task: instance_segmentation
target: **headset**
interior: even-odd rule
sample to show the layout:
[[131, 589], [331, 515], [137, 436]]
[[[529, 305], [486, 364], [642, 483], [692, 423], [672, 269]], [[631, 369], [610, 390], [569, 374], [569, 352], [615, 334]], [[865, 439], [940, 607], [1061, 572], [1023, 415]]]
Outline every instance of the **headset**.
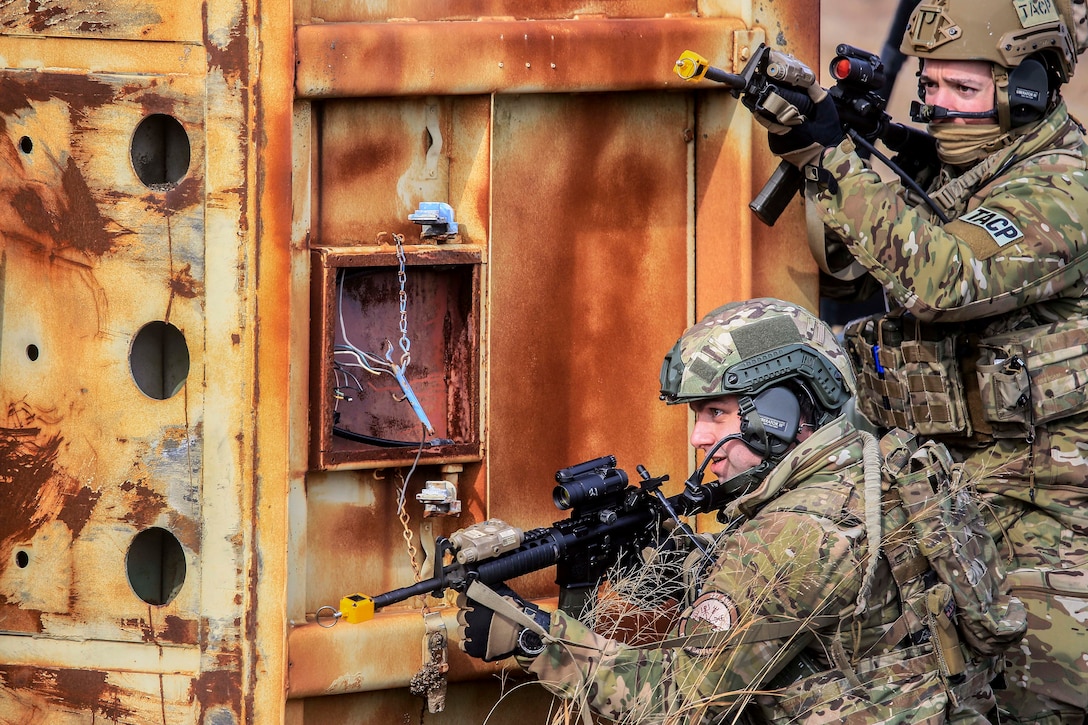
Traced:
[[[1010, 112], [1010, 126], [1014, 128], [1039, 121], [1045, 116], [1050, 96], [1050, 80], [1045, 64], [1034, 58], [1027, 58], [1009, 73], [1008, 93]], [[918, 93], [923, 102], [913, 101], [910, 107], [910, 119], [917, 123], [929, 123], [933, 121], [951, 119], [977, 119], [998, 118], [997, 108], [982, 112], [969, 112], [953, 111], [943, 107], [924, 103], [925, 94], [920, 81]]]
[[705, 469], [711, 462], [715, 453], [729, 440], [740, 440], [763, 458], [758, 464], [724, 482], [715, 482], [707, 486], [722, 503], [753, 490], [762, 481], [795, 441], [800, 426], [801, 406], [797, 396], [790, 387], [777, 386], [766, 389], [753, 398], [738, 396], [741, 407], [741, 431], [724, 437], [707, 451], [702, 462], [685, 482], [685, 487], [696, 495], [703, 496], [701, 483]]
[[753, 400], [753, 411], [742, 417], [740, 439], [751, 449], [762, 456], [777, 459], [784, 454], [795, 441], [800, 426], [801, 408], [799, 400], [792, 390], [783, 386], [776, 386], [759, 393]]

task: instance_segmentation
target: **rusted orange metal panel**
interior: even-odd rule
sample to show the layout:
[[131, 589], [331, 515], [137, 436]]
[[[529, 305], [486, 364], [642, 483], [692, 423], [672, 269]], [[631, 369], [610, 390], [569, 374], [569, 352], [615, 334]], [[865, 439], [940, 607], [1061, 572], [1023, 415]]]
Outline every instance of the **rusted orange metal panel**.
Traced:
[[[698, 195], [696, 201], [696, 316], [701, 316], [726, 301], [768, 295], [793, 301], [818, 311], [818, 272], [807, 249], [803, 211], [799, 195], [773, 228], [765, 226], [754, 217], [748, 206], [780, 161], [767, 150], [764, 131], [753, 124], [748, 113], [725, 94], [707, 93], [699, 97], [696, 169]], [[754, 32], [746, 44], [738, 39], [738, 44], [754, 48], [759, 39], [805, 60], [819, 58], [819, 0], [793, 0], [789, 3], [731, 2], [735, 10], [749, 14]], [[731, 261], [726, 269], [720, 269], [722, 259]]]
[[[274, 722], [283, 718], [285, 513], [287, 364], [275, 310], [284, 309], [289, 250], [273, 241], [289, 229], [290, 112], [293, 59], [290, 16], [273, 8], [259, 15], [250, 3], [214, 0], [200, 5], [158, 2], [4, 5], [0, 18], [0, 312], [0, 490], [6, 508], [0, 521], [0, 714], [5, 721]], [[262, 33], [276, 50], [255, 56]]]
[[[816, 275], [806, 267], [803, 236], [777, 236], [799, 223], [789, 213], [770, 237], [779, 257], [766, 263], [746, 204], [762, 182], [763, 168], [752, 164], [761, 142], [746, 112], [721, 88], [677, 88], [670, 64], [688, 46], [735, 71], [759, 41], [785, 31], [762, 5], [741, 18], [567, 19], [545, 22], [486, 19], [474, 22], [327, 23], [301, 26], [297, 34], [300, 69], [295, 86], [313, 124], [312, 244], [388, 255], [390, 249], [374, 242], [385, 233], [413, 234], [404, 219], [416, 203], [432, 196], [469, 210], [476, 222], [465, 226], [466, 241], [483, 249], [487, 266], [484, 304], [485, 448], [481, 466], [468, 465], [457, 481], [464, 514], [422, 522], [421, 507], [408, 499], [398, 521], [397, 499], [405, 484], [403, 470], [329, 470], [307, 475], [305, 512], [306, 594], [290, 638], [292, 698], [344, 693], [319, 707], [364, 712], [384, 700], [341, 699], [356, 691], [402, 687], [422, 663], [419, 601], [409, 601], [352, 632], [330, 634], [300, 620], [349, 591], [379, 592], [408, 584], [428, 572], [427, 541], [489, 515], [527, 526], [546, 525], [563, 516], [549, 503], [555, 469], [610, 452], [630, 471], [640, 462], [679, 481], [692, 463], [686, 443], [687, 412], [656, 401], [659, 360], [701, 306], [759, 293], [814, 300]], [[642, 54], [616, 76], [607, 59], [623, 57], [625, 28], [650, 30], [638, 38]], [[554, 594], [551, 571], [513, 582], [527, 595]], [[508, 38], [521, 38], [518, 71], [499, 74], [498, 58], [512, 52]], [[364, 653], [388, 652], [390, 639], [405, 642], [382, 669]], [[554, 62], [571, 75], [542, 79], [535, 71]], [[561, 50], [548, 46], [552, 32], [569, 33]], [[396, 540], [406, 527], [416, 535], [408, 545]], [[574, 47], [591, 62], [576, 67]], [[746, 23], [758, 16], [772, 28]]]
[[[679, 17], [675, 18], [623, 19], [594, 17], [566, 20], [482, 20], [466, 22], [328, 23], [299, 26], [297, 33], [298, 66], [295, 86], [301, 98], [333, 98], [402, 95], [622, 91], [680, 87], [681, 82], [670, 69], [681, 50], [692, 47], [716, 48], [743, 25], [732, 19]], [[729, 59], [708, 53], [703, 53], [720, 65]]]
[[[575, 16], [599, 16], [635, 18], [660, 18], [672, 15], [695, 15], [704, 2], [693, 0], [580, 0], [530, 0], [449, 0], [439, 3], [428, 0], [369, 0], [364, 4], [347, 0], [308, 0], [310, 14], [307, 19], [316, 22], [385, 22], [390, 19], [441, 20], [475, 20], [483, 17], [506, 18], [560, 19]], [[701, 12], [705, 15], [730, 15], [727, 13]]]
[[199, 42], [202, 32], [201, 4], [181, 3], [171, 0], [113, 0], [108, 3], [81, 2], [53, 3], [30, 2], [9, 2], [0, 7], [0, 23], [5, 35], [24, 35], [38, 37], [115, 39], [150, 41], [184, 41]]
[[[670, 70], [677, 53], [689, 47], [734, 71], [756, 41], [787, 36], [801, 56], [814, 51], [815, 0], [791, 4], [678, 0], [426, 2], [208, 0], [204, 3], [74, 1], [0, 8], [0, 346], [0, 497], [0, 718], [20, 722], [45, 712], [61, 721], [228, 723], [387, 721], [420, 714], [421, 702], [403, 689], [423, 662], [421, 600], [407, 601], [365, 625], [319, 628], [313, 615], [352, 591], [375, 593], [411, 583], [430, 572], [435, 538], [492, 515], [534, 527], [562, 518], [549, 498], [555, 469], [607, 453], [680, 481], [690, 466], [686, 411], [656, 401], [660, 358], [697, 312], [749, 293], [803, 298], [815, 291], [796, 208], [772, 231], [753, 226], [746, 204], [771, 167], [747, 116], [723, 89], [683, 87]], [[415, 455], [360, 445], [322, 448], [338, 406], [327, 368], [346, 329], [395, 342], [398, 260], [392, 235], [403, 235], [414, 362], [405, 371], [449, 442]], [[544, 712], [546, 696], [502, 693], [491, 677], [499, 669], [450, 652], [448, 710], [430, 722], [482, 721], [498, 698], [511, 713]], [[457, 238], [428, 242], [408, 216], [425, 200], [449, 203], [461, 224]], [[356, 293], [350, 315], [331, 303], [340, 269], [375, 270], [389, 278]], [[428, 510], [415, 497], [425, 482], [450, 485], [461, 513]], [[550, 571], [514, 583], [525, 595], [554, 595]], [[387, 411], [408, 405], [388, 375], [374, 384]], [[450, 596], [431, 602], [452, 635], [454, 610]]]
[[[611, 452], [628, 472], [643, 463], [652, 472], [678, 472], [687, 466], [684, 442], [686, 411], [665, 406], [657, 400], [660, 359], [686, 325], [688, 291], [690, 178], [688, 172], [694, 118], [691, 97], [678, 93], [500, 96], [495, 103], [493, 204], [503, 212], [494, 217], [491, 280], [491, 485], [489, 501], [492, 515], [529, 525], [549, 524], [562, 516], [550, 503], [555, 470]], [[543, 595], [555, 573], [548, 572], [524, 589]]]

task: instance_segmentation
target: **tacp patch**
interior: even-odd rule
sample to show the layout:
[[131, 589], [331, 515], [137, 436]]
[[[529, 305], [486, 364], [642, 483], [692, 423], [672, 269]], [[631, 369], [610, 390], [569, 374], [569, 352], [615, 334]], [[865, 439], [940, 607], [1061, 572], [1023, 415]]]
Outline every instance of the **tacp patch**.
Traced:
[[1024, 234], [1009, 218], [999, 212], [987, 208], [982, 205], [964, 215], [959, 217], [958, 221], [966, 222], [982, 229], [1001, 247], [1023, 238]]
[[1014, 4], [1018, 13], [1019, 19], [1024, 29], [1050, 22], [1058, 22], [1060, 18], [1052, 0], [1014, 0]]
[[[739, 620], [739, 611], [737, 606], [729, 596], [720, 592], [709, 592], [699, 597], [692, 605], [690, 611], [679, 623], [679, 635], [684, 636], [703, 635], [718, 632], [728, 632]], [[693, 656], [706, 656], [716, 653], [721, 647], [684, 646], [684, 651]]]

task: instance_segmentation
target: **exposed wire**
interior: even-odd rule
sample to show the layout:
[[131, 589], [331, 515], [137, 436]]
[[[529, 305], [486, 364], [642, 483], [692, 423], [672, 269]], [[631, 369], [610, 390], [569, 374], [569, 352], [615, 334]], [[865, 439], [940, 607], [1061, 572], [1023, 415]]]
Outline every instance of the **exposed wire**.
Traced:
[[[337, 312], [341, 338], [344, 345], [334, 345], [333, 352], [334, 358], [333, 362], [334, 370], [346, 367], [360, 368], [374, 375], [385, 373], [394, 377], [404, 396], [424, 428], [425, 434], [434, 434], [434, 429], [405, 375], [405, 370], [410, 362], [410, 341], [407, 336], [406, 295], [404, 289], [403, 250], [400, 239], [398, 239], [398, 258], [401, 262], [401, 267], [398, 277], [400, 281], [400, 301], [401, 361], [399, 365], [393, 361], [393, 343], [387, 339], [385, 343], [384, 360], [361, 349], [353, 343], [348, 335], [343, 306], [343, 299], [347, 272], [344, 268], [337, 273]], [[348, 355], [355, 359], [354, 363], [336, 361], [335, 355]], [[360, 396], [363, 388], [359, 383]]]

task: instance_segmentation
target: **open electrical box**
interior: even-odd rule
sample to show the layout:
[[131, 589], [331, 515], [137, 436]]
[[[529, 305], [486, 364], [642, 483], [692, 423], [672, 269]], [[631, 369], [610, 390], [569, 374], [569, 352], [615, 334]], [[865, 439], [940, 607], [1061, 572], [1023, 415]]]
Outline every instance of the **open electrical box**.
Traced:
[[318, 469], [387, 467], [412, 464], [422, 444], [422, 463], [477, 461], [481, 454], [481, 362], [480, 358], [482, 253], [478, 248], [459, 245], [401, 245], [396, 243], [370, 247], [319, 247], [312, 250], [312, 296], [311, 435], [311, 464]]

